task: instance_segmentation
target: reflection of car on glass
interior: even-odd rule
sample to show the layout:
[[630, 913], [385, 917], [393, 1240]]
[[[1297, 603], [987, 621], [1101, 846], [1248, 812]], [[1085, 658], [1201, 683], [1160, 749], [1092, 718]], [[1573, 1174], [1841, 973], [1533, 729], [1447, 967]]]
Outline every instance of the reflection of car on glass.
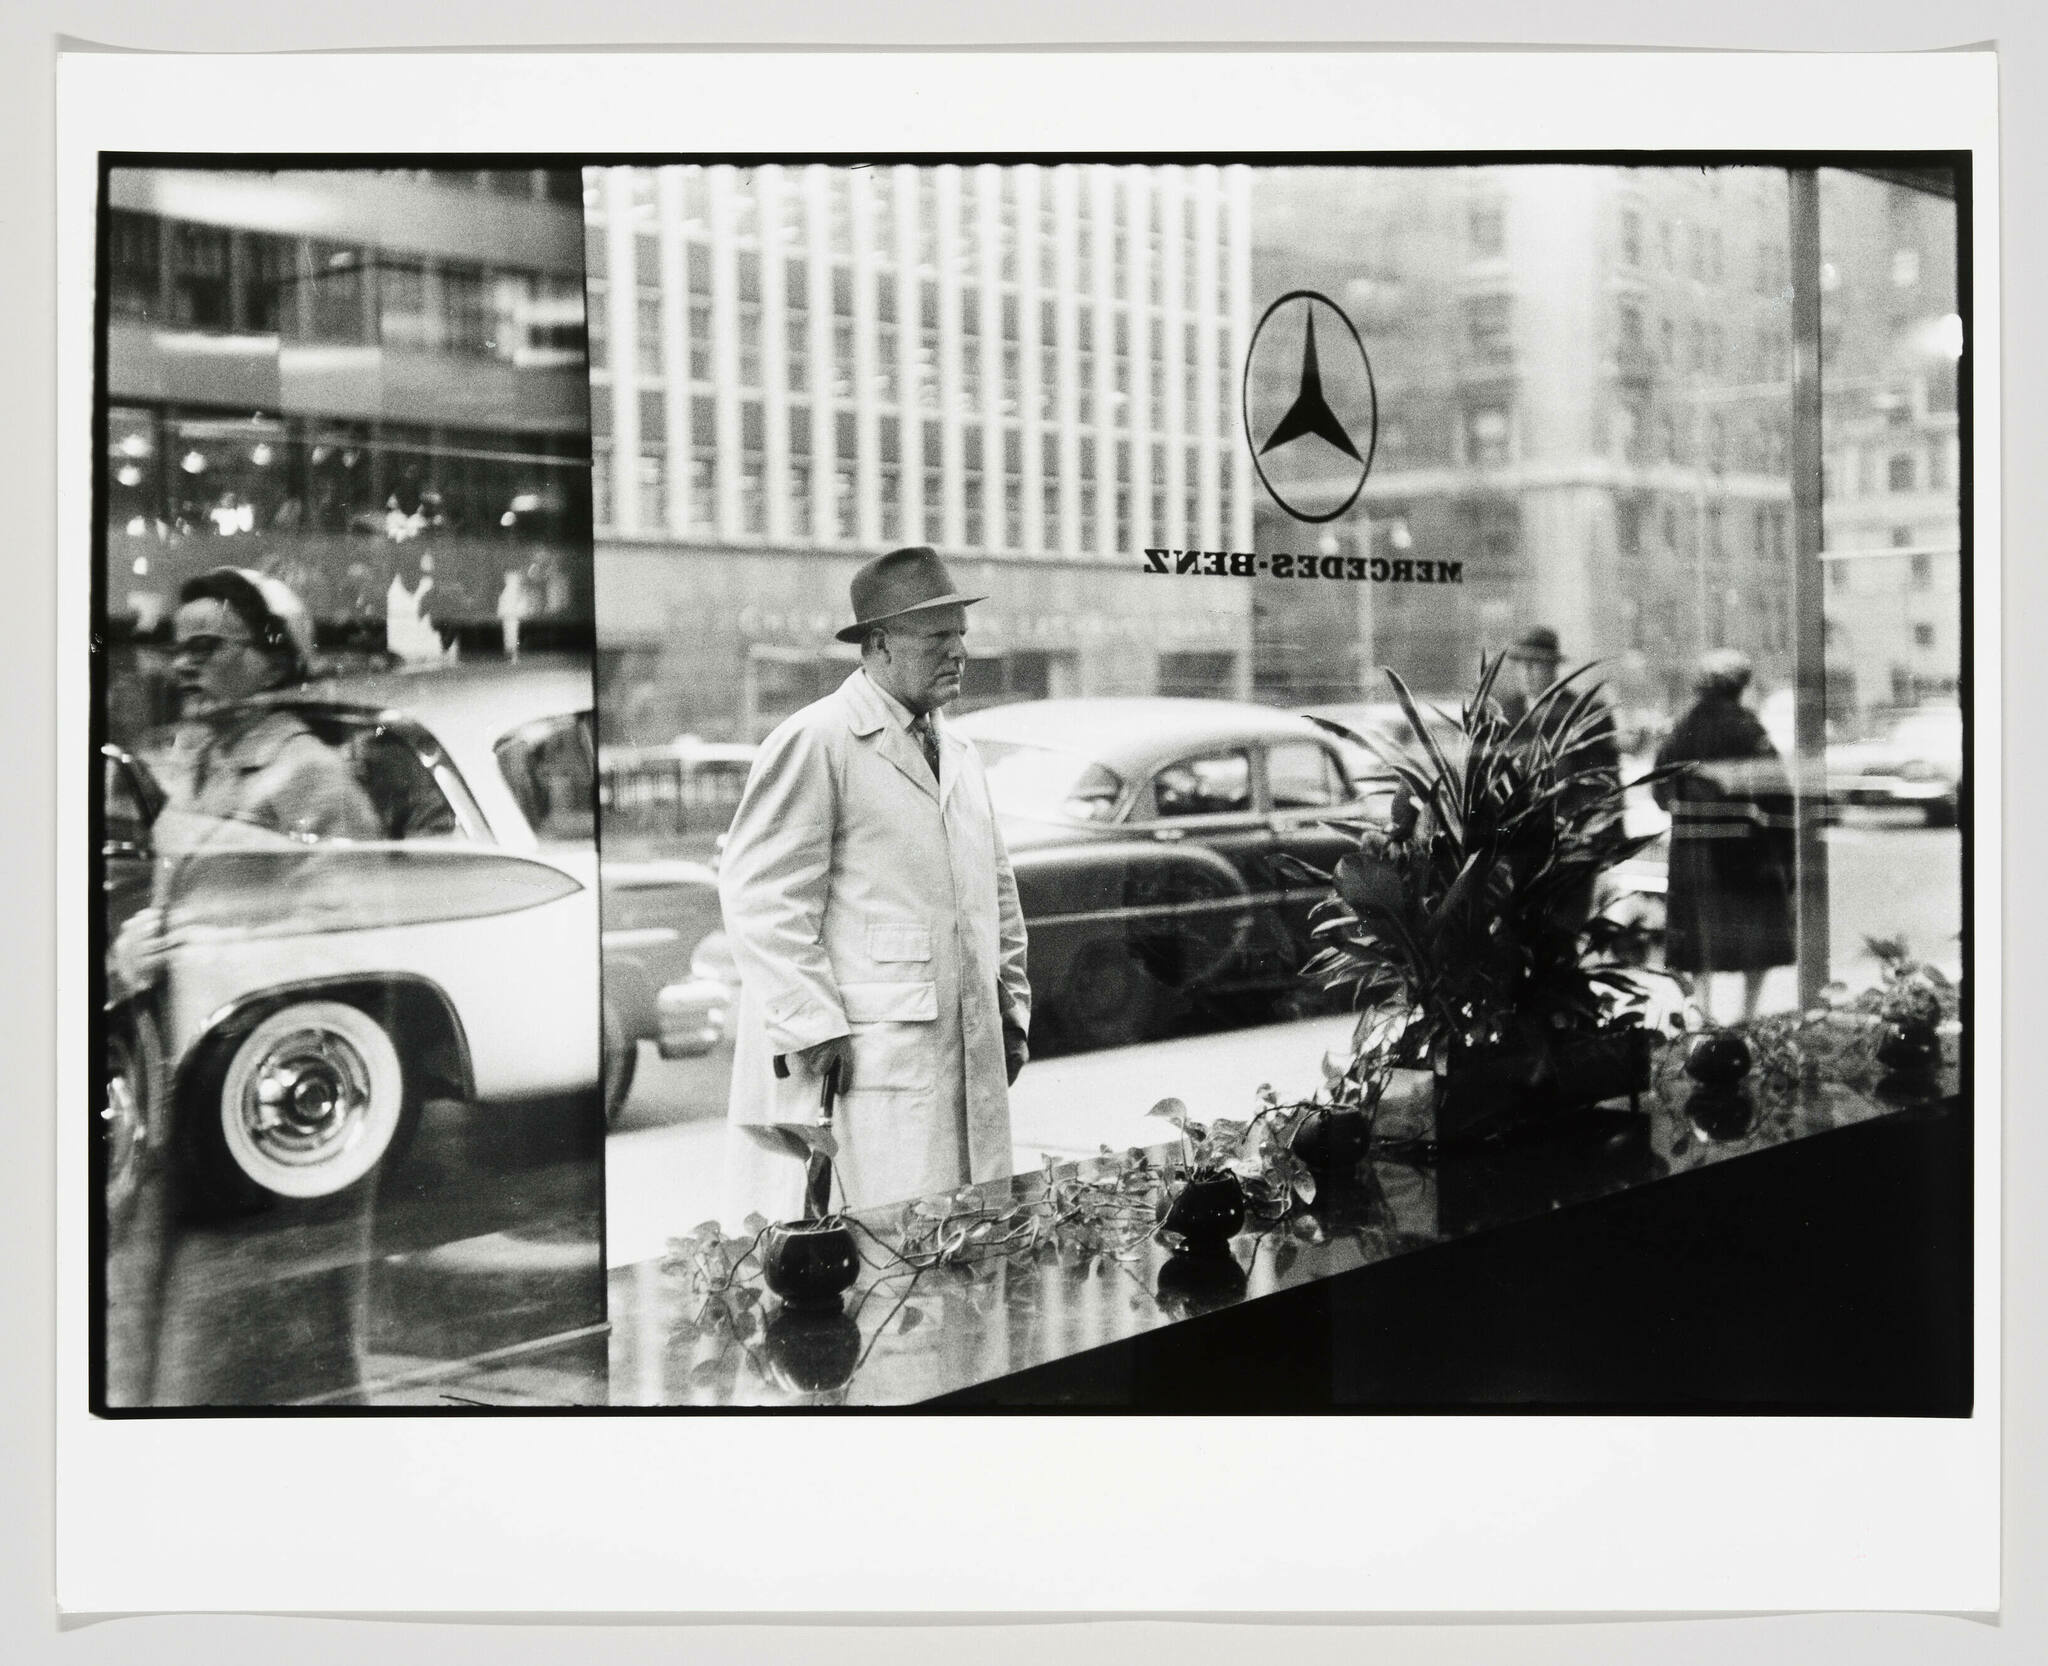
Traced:
[[[1335, 738], [1349, 775], [1357, 785], [1359, 797], [1384, 813], [1398, 781], [1380, 754], [1361, 742], [1369, 739], [1398, 753], [1412, 752], [1418, 744], [1408, 719], [1397, 701], [1376, 702], [1329, 704], [1300, 708], [1301, 715], [1339, 725], [1351, 734]], [[1462, 754], [1462, 738], [1455, 716], [1461, 702], [1418, 695], [1416, 703], [1431, 736], [1450, 755]]]
[[1918, 808], [1929, 826], [1948, 827], [1957, 825], [1963, 764], [1963, 732], [1959, 707], [1938, 707], [1909, 712], [1894, 718], [1875, 739], [1829, 745], [1826, 760], [1829, 797], [1834, 805]]
[[[162, 1039], [148, 985], [124, 960], [110, 955], [106, 972], [102, 1047], [107, 1071], [96, 1148], [110, 1221], [123, 1213], [136, 1193], [149, 1154], [161, 1148], [169, 1132]], [[151, 903], [153, 879], [151, 828], [163, 804], [163, 792], [148, 771], [116, 747], [103, 748], [102, 890], [110, 945], [124, 926]]]
[[1079, 1042], [1108, 1046], [1147, 1035], [1180, 999], [1292, 990], [1309, 949], [1309, 910], [1324, 892], [1282, 872], [1283, 853], [1327, 869], [1344, 849], [1344, 834], [1322, 825], [1322, 818], [1360, 810], [1335, 740], [1303, 718], [1258, 706], [1193, 698], [1049, 699], [985, 708], [953, 722], [979, 749], [1012, 860], [1030, 936], [1029, 963], [1035, 1010]]
[[[604, 944], [605, 1003], [597, 1001], [599, 874], [594, 839], [596, 791], [588, 677], [581, 670], [527, 665], [350, 679], [267, 697], [349, 758], [381, 824], [377, 840], [308, 842], [238, 823], [207, 823], [163, 799], [144, 760], [109, 748], [106, 764], [109, 941], [145, 902], [160, 911], [155, 980], [111, 980], [105, 1147], [111, 1153], [109, 1195], [135, 1149], [174, 1139], [202, 1191], [221, 1201], [327, 1197], [362, 1179], [404, 1142], [423, 1100], [437, 1093], [479, 1103], [553, 1095], [603, 1086], [609, 1103], [622, 1100], [639, 1040], [699, 1049], [722, 1034], [728, 986], [693, 976], [690, 961], [717, 906], [706, 875], [605, 873], [605, 891], [631, 897], [630, 929]], [[166, 1061], [160, 1089], [135, 1067], [154, 1050]], [[152, 1103], [175, 1109], [175, 1131], [147, 1112]]]

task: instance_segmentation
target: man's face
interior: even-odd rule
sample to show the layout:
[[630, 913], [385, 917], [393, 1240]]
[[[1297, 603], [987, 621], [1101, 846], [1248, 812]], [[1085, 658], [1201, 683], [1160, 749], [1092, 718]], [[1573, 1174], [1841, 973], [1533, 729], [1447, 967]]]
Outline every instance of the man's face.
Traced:
[[966, 609], [961, 603], [923, 611], [885, 627], [883, 645], [866, 659], [871, 676], [902, 704], [916, 714], [943, 707], [960, 695], [966, 660], [963, 640], [967, 630]]
[[208, 597], [183, 604], [174, 615], [173, 665], [181, 712], [188, 717], [204, 716], [220, 708], [269, 688], [274, 680], [274, 667], [268, 654], [257, 644], [243, 620], [225, 603]]
[[1561, 663], [1558, 659], [1545, 657], [1518, 657], [1514, 662], [1520, 681], [1520, 686], [1525, 698], [1532, 701], [1556, 681]]

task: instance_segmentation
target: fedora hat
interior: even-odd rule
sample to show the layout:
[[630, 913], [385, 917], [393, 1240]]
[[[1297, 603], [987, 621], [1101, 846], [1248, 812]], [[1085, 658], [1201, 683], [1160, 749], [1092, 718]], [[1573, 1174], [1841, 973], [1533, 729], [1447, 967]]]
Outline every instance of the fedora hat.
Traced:
[[855, 622], [835, 633], [838, 641], [858, 644], [868, 628], [910, 613], [953, 604], [969, 604], [986, 598], [959, 591], [939, 556], [928, 546], [915, 546], [892, 551], [865, 564], [855, 574], [849, 587]]
[[1519, 660], [1560, 660], [1562, 656], [1559, 638], [1555, 630], [1545, 626], [1536, 626], [1525, 630], [1507, 650], [1507, 658]]

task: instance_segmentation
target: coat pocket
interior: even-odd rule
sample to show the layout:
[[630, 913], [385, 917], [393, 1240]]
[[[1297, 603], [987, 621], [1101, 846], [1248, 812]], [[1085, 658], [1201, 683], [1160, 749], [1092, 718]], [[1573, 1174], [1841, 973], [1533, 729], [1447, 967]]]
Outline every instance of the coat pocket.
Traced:
[[876, 1023], [918, 1023], [935, 1021], [938, 1015], [937, 991], [935, 983], [927, 982], [847, 982], [840, 985], [841, 1000], [849, 1024]]
[[935, 984], [863, 982], [841, 984], [840, 992], [855, 1052], [851, 1092], [929, 1090], [935, 1084], [937, 993]]
[[929, 962], [932, 957], [931, 934], [926, 926], [919, 924], [871, 924], [867, 929], [867, 947], [869, 959], [877, 963]]

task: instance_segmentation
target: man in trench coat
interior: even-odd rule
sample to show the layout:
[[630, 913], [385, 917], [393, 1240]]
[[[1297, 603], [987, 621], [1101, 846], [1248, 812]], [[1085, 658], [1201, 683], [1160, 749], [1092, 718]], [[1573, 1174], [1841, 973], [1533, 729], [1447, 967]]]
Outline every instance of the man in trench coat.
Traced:
[[763, 743], [733, 821], [720, 867], [721, 902], [741, 981], [729, 1111], [727, 1212], [790, 1220], [801, 1212], [803, 1165], [766, 1127], [817, 1122], [824, 1072], [838, 1068], [834, 1207], [859, 1208], [944, 1191], [1013, 1171], [1007, 1088], [1028, 1057], [1029, 995], [1023, 915], [976, 749], [941, 726], [935, 714], [960, 693], [967, 603], [933, 550], [912, 547], [871, 561], [851, 581], [855, 622], [837, 636], [861, 644], [863, 665], [835, 691], [785, 720]]

